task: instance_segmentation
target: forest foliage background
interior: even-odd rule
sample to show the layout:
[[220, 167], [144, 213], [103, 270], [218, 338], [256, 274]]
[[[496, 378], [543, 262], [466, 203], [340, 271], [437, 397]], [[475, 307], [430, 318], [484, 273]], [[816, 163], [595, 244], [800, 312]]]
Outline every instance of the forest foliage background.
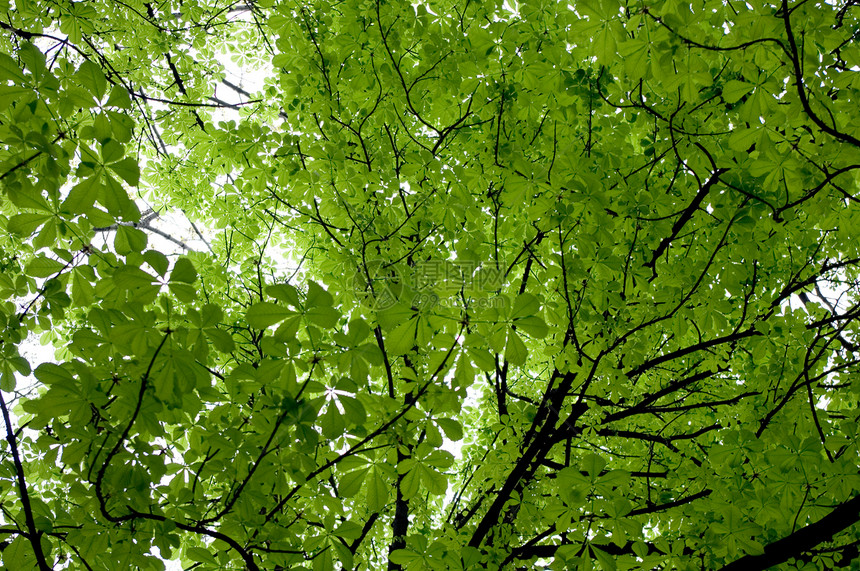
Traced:
[[[734, 569], [858, 569], [860, 482], [858, 471], [858, 265], [860, 141], [860, 5], [857, 1], [611, 0], [492, 2], [133, 0], [0, 0], [0, 396], [5, 436], [0, 467], [0, 560], [5, 569], [163, 569], [167, 560], [188, 569]], [[35, 342], [53, 348], [47, 356], [26, 352]], [[246, 85], [235, 69], [262, 79]]]

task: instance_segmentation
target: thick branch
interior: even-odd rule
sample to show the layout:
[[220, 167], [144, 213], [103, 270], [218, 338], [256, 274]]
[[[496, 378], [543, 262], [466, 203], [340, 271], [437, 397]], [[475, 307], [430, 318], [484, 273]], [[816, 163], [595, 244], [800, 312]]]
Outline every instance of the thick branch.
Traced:
[[846, 142], [860, 149], [860, 140], [850, 134], [844, 133], [828, 125], [812, 110], [809, 100], [807, 96], [803, 79], [803, 71], [801, 65], [801, 59], [790, 20], [791, 9], [789, 10], [787, 0], [783, 0], [779, 13], [782, 15], [788, 41], [790, 53], [790, 57], [794, 68], [795, 84], [801, 104], [805, 113], [820, 130], [828, 134], [841, 141]]
[[663, 238], [653, 253], [651, 260], [643, 265], [654, 270], [657, 261], [682, 229], [692, 218], [695, 213], [699, 208], [702, 202], [707, 196], [710, 190], [719, 180], [720, 175], [726, 172], [728, 169], [717, 169], [714, 173], [699, 190], [694, 198], [676, 221], [671, 230], [671, 235]]
[[42, 531], [36, 528], [23, 468], [15, 434], [12, 427], [9, 411], [4, 397], [0, 391], [0, 406], [6, 428], [6, 438], [13, 456], [17, 484], [24, 514], [27, 531], [26, 537], [30, 541], [38, 567], [40, 571], [51, 571], [52, 567], [48, 563], [41, 544]]
[[860, 520], [860, 494], [843, 503], [834, 509], [826, 516], [820, 520], [765, 546], [763, 555], [747, 555], [723, 567], [721, 571], [763, 571], [798, 556], [822, 543], [832, 541], [836, 535], [856, 523]]

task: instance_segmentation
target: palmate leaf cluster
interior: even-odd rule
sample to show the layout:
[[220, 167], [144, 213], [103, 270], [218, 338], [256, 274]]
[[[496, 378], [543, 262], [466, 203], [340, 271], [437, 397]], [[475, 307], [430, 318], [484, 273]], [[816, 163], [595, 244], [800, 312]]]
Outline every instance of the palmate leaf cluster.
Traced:
[[[763, 2], [759, 0], [512, 2], [125, 0], [121, 2], [0, 1], [0, 326], [0, 379], [5, 438], [0, 479], [0, 561], [5, 569], [162, 569], [170, 559], [189, 569], [768, 569], [857, 568], [860, 492], [858, 461], [860, 199], [860, 6], [853, 0]], [[37, 342], [53, 348], [45, 357], [31, 352]], [[162, 222], [170, 212], [187, 230]]]

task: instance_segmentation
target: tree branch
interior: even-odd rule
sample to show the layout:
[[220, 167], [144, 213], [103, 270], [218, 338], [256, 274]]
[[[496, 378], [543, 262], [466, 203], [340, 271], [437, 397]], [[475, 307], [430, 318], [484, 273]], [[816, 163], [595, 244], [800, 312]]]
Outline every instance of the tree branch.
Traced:
[[40, 571], [50, 571], [54, 568], [48, 564], [41, 542], [43, 532], [36, 527], [23, 467], [18, 447], [17, 439], [13, 430], [9, 412], [5, 398], [0, 390], [0, 407], [6, 428], [6, 438], [12, 453], [18, 490], [22, 505], [22, 509], [24, 513], [27, 532], [25, 536], [29, 541], [32, 547], [36, 562]]
[[798, 556], [822, 543], [833, 541], [836, 535], [851, 526], [860, 521], [860, 494], [839, 505], [822, 519], [765, 546], [763, 555], [747, 555], [723, 567], [720, 571], [764, 571]]

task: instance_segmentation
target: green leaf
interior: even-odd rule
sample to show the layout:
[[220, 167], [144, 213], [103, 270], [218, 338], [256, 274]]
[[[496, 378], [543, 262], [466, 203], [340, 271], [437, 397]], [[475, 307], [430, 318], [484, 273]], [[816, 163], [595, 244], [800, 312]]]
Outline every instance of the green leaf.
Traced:
[[163, 277], [167, 272], [169, 265], [168, 258], [161, 252], [154, 250], [147, 250], [143, 255], [143, 259], [155, 270], [158, 275]]
[[246, 321], [253, 329], [265, 329], [282, 321], [290, 316], [295, 315], [295, 312], [273, 303], [265, 302], [259, 302], [250, 307], [246, 314]]
[[543, 319], [535, 315], [533, 316], [519, 318], [514, 320], [513, 323], [517, 328], [532, 337], [539, 339], [545, 338], [549, 331], [549, 328]]
[[90, 225], [97, 228], [105, 228], [111, 226], [115, 221], [114, 217], [102, 210], [96, 207], [86, 210], [86, 218]]
[[117, 287], [121, 289], [128, 290], [152, 286], [156, 279], [151, 275], [137, 267], [131, 266], [122, 266], [117, 268], [113, 275], [113, 280]]
[[342, 396], [338, 399], [344, 409], [344, 413], [346, 417], [352, 424], [359, 425], [363, 424], [367, 418], [367, 413], [365, 408], [358, 399], [346, 396]]
[[102, 153], [102, 159], [105, 164], [115, 163], [121, 159], [125, 152], [124, 146], [120, 143], [112, 139], [109, 139], [102, 144], [101, 155]]
[[21, 209], [33, 209], [48, 213], [53, 213], [54, 209], [47, 202], [41, 194], [37, 194], [29, 191], [17, 192], [14, 186], [7, 186], [7, 191], [11, 202]]
[[410, 351], [415, 344], [416, 334], [416, 330], [418, 323], [418, 318], [412, 318], [402, 323], [385, 336], [385, 345], [386, 351], [393, 355], [402, 355]]
[[0, 81], [10, 80], [16, 84], [21, 84], [26, 80], [22, 70], [15, 61], [11, 57], [4, 53], [0, 53]]
[[528, 293], [518, 295], [514, 302], [511, 314], [511, 318], [515, 320], [519, 318], [527, 317], [537, 315], [540, 310], [540, 303], [536, 296]]
[[587, 472], [592, 479], [596, 479], [599, 474], [606, 467], [606, 461], [601, 457], [593, 453], [589, 453], [582, 457], [580, 465], [581, 470]]
[[335, 536], [350, 540], [354, 540], [360, 537], [363, 529], [354, 522], [350, 521], [345, 521], [332, 532]]
[[515, 331], [511, 330], [507, 333], [507, 343], [505, 349], [505, 357], [513, 366], [521, 366], [525, 364], [528, 355], [528, 351], [525, 345]]
[[30, 71], [37, 79], [41, 78], [46, 68], [46, 56], [41, 50], [28, 40], [19, 44], [18, 56], [24, 64], [26, 69]]
[[189, 303], [196, 299], [197, 291], [193, 285], [180, 282], [170, 282], [168, 285], [168, 289], [174, 294], [179, 301]]
[[11, 86], [0, 85], [0, 111], [3, 111], [14, 103], [24, 104], [30, 101], [35, 93], [32, 89], [25, 87], [15, 85]]
[[325, 307], [333, 305], [333, 297], [316, 282], [309, 282], [309, 287], [305, 302], [306, 308]]
[[62, 205], [63, 209], [72, 214], [80, 214], [88, 211], [94, 204], [103, 188], [97, 176], [84, 179], [72, 188]]
[[191, 284], [197, 280], [198, 274], [192, 262], [188, 258], [182, 257], [176, 260], [170, 276], [170, 282], [181, 282]]
[[445, 450], [434, 450], [422, 459], [422, 463], [436, 468], [443, 469], [450, 467], [454, 460], [452, 454]]
[[67, 384], [74, 383], [74, 377], [63, 367], [53, 363], [41, 363], [35, 370], [34, 374], [39, 381], [47, 385], [56, 384]]
[[53, 276], [62, 271], [68, 265], [62, 262], [41, 255], [36, 257], [28, 263], [25, 271], [27, 275], [38, 278], [45, 278]]
[[94, 287], [92, 283], [95, 279], [91, 266], [79, 266], [74, 269], [72, 280], [72, 300], [77, 306], [84, 307], [90, 306], [94, 299]]
[[209, 550], [199, 547], [191, 547], [186, 549], [185, 554], [192, 561], [215, 565], [219, 564], [217, 560]]
[[235, 349], [235, 343], [232, 337], [228, 332], [215, 328], [209, 328], [204, 331], [207, 337], [218, 351], [224, 353], [232, 353]]
[[224, 314], [220, 306], [211, 303], [204, 305], [201, 311], [201, 323], [203, 327], [211, 327], [216, 326], [222, 322], [224, 318]]
[[[97, 104], [95, 98], [85, 89], [75, 86], [67, 86], [62, 93], [61, 105], [68, 105], [73, 108], [78, 108], [87, 109], [92, 107]], [[88, 129], [84, 127], [79, 131], [79, 135], [84, 139]]]
[[139, 221], [140, 213], [133, 201], [129, 197], [127, 192], [118, 181], [105, 172], [104, 182], [105, 182], [103, 197], [100, 201], [104, 204], [110, 214], [116, 217], [119, 217], [129, 221]]
[[305, 315], [310, 322], [323, 328], [331, 328], [336, 324], [340, 317], [340, 313], [332, 307], [321, 306], [317, 306], [305, 312]]
[[27, 376], [31, 374], [31, 368], [28, 361], [24, 357], [18, 356], [14, 356], [7, 359], [7, 362], [11, 363], [15, 370], [20, 374], [24, 376]]
[[593, 545], [591, 548], [591, 552], [597, 560], [600, 566], [603, 571], [616, 571], [617, 567], [615, 557], [600, 548], [600, 546]]
[[737, 102], [744, 96], [752, 91], [755, 86], [745, 82], [734, 80], [729, 80], [724, 84], [722, 91], [722, 97], [727, 103], [732, 104]]
[[7, 230], [12, 233], [25, 236], [29, 236], [39, 227], [52, 217], [50, 214], [40, 213], [22, 213], [11, 217], [7, 225]]
[[137, 160], [130, 157], [109, 164], [108, 167], [123, 179], [127, 183], [132, 186], [138, 186], [140, 178], [140, 171]]
[[332, 554], [332, 549], [327, 548], [323, 551], [315, 555], [313, 559], [312, 568], [313, 571], [333, 571], [335, 570]]
[[760, 139], [760, 131], [756, 128], [741, 128], [736, 129], [728, 139], [728, 146], [732, 149], [739, 152], [744, 152]]
[[405, 500], [409, 500], [415, 497], [421, 489], [421, 477], [420, 475], [423, 470], [419, 464], [412, 466], [414, 467], [403, 475], [400, 484], [400, 489]]
[[[13, 373], [6, 371], [0, 371], [0, 390], [7, 392], [11, 392], [15, 390], [16, 386], [16, 379]], [[7, 561], [6, 557], [4, 557], [4, 561]]]
[[112, 106], [124, 109], [131, 109], [131, 101], [127, 89], [119, 85], [114, 85], [111, 90], [109, 97], [106, 103], [107, 106]]
[[486, 348], [479, 346], [475, 346], [470, 343], [467, 350], [473, 361], [482, 371], [489, 372], [495, 371], [496, 363], [492, 355]]
[[481, 556], [480, 551], [476, 548], [466, 545], [461, 548], [460, 552], [460, 556], [466, 568], [470, 568], [471, 566], [476, 565], [481, 561]]
[[366, 496], [368, 509], [373, 513], [382, 511], [388, 502], [390, 488], [380, 474], [378, 469], [372, 469], [367, 479]]
[[446, 493], [448, 485], [447, 478], [442, 474], [431, 468], [421, 465], [421, 479], [428, 492], [432, 494], [441, 496]]
[[460, 423], [456, 419], [442, 418], [438, 418], [434, 420], [444, 432], [447, 438], [454, 441], [459, 441], [463, 439], [463, 429]]
[[57, 231], [57, 220], [52, 216], [44, 225], [41, 230], [32, 241], [33, 246], [38, 249], [50, 247], [54, 245], [56, 241]]
[[333, 401], [330, 401], [326, 408], [326, 412], [320, 416], [320, 425], [324, 436], [329, 439], [334, 439], [340, 437], [344, 433], [346, 426], [344, 416], [338, 410]]
[[98, 142], [103, 142], [113, 137], [114, 133], [113, 132], [111, 123], [106, 114], [107, 113], [99, 113], [94, 119], [92, 124], [93, 136]]
[[341, 475], [339, 479], [338, 492], [340, 496], [348, 498], [353, 497], [358, 494], [360, 490], [365, 478], [369, 472], [369, 468], [364, 468]]
[[107, 110], [104, 115], [110, 120], [111, 137], [122, 143], [127, 143], [131, 141], [135, 124], [129, 115], [111, 110]]
[[397, 303], [378, 312], [376, 317], [380, 327], [386, 331], [394, 327], [401, 325], [406, 321], [414, 317], [416, 313], [413, 309], [401, 303]]
[[298, 292], [295, 287], [289, 284], [276, 284], [274, 285], [267, 286], [266, 293], [279, 300], [298, 308], [301, 304]]
[[145, 233], [140, 230], [127, 225], [118, 225], [114, 242], [117, 253], [125, 255], [135, 252], [140, 252], [147, 246], [147, 237]]
[[104, 74], [99, 66], [89, 60], [85, 60], [79, 67], [75, 76], [82, 86], [89, 90], [99, 101], [105, 93], [107, 83]]

